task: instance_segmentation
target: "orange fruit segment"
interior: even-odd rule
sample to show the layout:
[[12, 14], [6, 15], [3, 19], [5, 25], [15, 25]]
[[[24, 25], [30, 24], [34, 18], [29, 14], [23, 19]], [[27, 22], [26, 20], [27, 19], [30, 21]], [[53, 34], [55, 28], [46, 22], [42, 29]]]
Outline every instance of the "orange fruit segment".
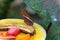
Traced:
[[16, 40], [30, 40], [31, 37], [30, 34], [25, 34], [21, 33], [23, 34], [18, 35]]

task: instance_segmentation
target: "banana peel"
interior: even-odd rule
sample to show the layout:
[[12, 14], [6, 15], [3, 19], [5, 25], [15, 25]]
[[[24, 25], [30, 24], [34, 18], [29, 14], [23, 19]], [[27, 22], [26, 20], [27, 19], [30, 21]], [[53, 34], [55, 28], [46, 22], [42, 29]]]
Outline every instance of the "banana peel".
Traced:
[[[33, 36], [32, 35], [30, 40], [45, 40], [46, 38], [46, 32], [41, 25], [40, 25], [36, 23], [34, 23], [33, 26], [36, 32]], [[3, 19], [1, 20], [0, 21], [0, 26], [2, 24], [15, 23], [20, 24], [24, 24], [24, 20], [22, 19]], [[23, 35], [25, 34], [22, 33], [20, 34], [16, 37], [16, 40], [18, 40], [18, 36]], [[6, 33], [5, 31], [4, 34]]]

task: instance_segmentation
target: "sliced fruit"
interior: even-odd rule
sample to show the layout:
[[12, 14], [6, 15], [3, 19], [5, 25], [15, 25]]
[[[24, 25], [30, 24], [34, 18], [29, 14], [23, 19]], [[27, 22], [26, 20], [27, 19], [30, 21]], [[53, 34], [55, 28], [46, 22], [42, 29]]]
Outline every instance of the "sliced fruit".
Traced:
[[18, 35], [16, 40], [30, 40], [31, 37], [30, 34], [22, 34]]
[[6, 35], [9, 36], [17, 36], [20, 32], [19, 28], [11, 28], [7, 31]]
[[[30, 40], [45, 40], [46, 38], [46, 32], [42, 27], [42, 26], [36, 23], [34, 23], [33, 26], [35, 30], [35, 34], [33, 36], [32, 35]], [[0, 24], [4, 24], [15, 23], [20, 24], [24, 24], [24, 21], [23, 21], [19, 19], [2, 19], [4, 20], [0, 20]], [[20, 35], [25, 36], [23, 35], [21, 33], [17, 35], [16, 40], [20, 40], [18, 39], [22, 36]], [[26, 34], [25, 33], [25, 35], [26, 35]]]

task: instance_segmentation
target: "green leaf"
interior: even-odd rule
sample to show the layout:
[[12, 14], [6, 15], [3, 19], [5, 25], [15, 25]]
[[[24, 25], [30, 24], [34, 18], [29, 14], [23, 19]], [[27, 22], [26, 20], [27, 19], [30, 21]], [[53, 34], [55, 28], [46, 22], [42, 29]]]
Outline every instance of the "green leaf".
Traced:
[[47, 39], [45, 40], [59, 40], [60, 38], [60, 26], [56, 23], [52, 24], [52, 25], [47, 35]]
[[24, 3], [26, 3], [26, 5], [38, 14], [40, 13], [43, 8], [41, 7], [43, 7], [42, 3], [43, 5], [44, 0], [37, 0], [39, 1], [35, 0], [24, 0]]

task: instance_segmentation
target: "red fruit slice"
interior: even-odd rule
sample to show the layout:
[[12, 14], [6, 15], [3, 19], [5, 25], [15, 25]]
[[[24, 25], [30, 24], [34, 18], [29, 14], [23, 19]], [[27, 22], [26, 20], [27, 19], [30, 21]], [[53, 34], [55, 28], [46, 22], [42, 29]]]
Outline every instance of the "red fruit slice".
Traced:
[[17, 36], [18, 35], [20, 31], [19, 28], [10, 28], [7, 32], [7, 34], [5, 35], [10, 36]]

